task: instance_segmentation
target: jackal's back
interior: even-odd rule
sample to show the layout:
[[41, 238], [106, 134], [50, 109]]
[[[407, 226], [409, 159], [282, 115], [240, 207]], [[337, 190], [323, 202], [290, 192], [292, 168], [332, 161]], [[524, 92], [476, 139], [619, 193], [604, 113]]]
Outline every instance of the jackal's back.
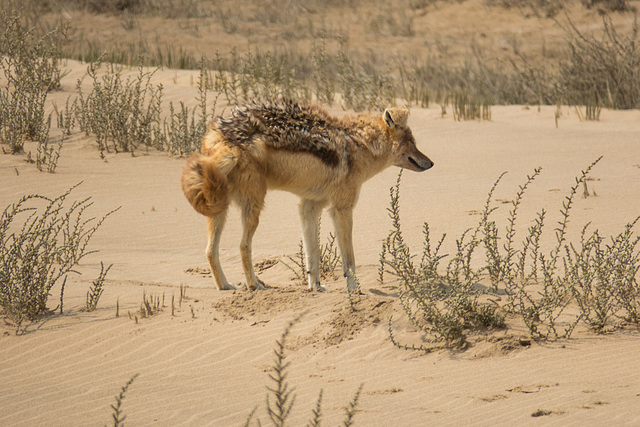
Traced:
[[228, 143], [243, 148], [247, 148], [259, 141], [270, 148], [294, 152], [306, 152], [319, 158], [323, 163], [333, 167], [337, 166], [346, 154], [346, 141], [352, 138], [351, 129], [336, 118], [332, 117], [321, 108], [313, 105], [302, 105], [289, 100], [268, 102], [255, 102], [238, 106], [234, 109], [229, 117], [218, 117], [214, 123], [215, 129], [220, 132]]

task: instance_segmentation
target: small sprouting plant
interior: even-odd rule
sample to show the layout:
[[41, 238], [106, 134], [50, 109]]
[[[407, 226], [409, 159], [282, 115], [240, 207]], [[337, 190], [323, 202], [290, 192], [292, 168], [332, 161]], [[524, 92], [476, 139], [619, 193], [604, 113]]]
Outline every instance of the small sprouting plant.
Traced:
[[363, 388], [363, 384], [361, 384], [357, 391], [352, 399], [344, 409], [345, 411], [345, 418], [343, 422], [343, 426], [348, 427], [353, 425], [355, 416], [358, 411], [359, 399], [361, 392]]
[[[292, 329], [300, 320], [304, 313], [291, 320], [276, 343], [272, 371], [269, 375], [272, 385], [267, 387], [266, 404], [266, 410], [272, 425], [279, 427], [284, 427], [296, 401], [295, 387], [290, 386], [287, 380], [290, 363], [287, 359], [286, 348], [287, 339]], [[358, 411], [359, 399], [363, 385], [361, 384], [354, 397], [345, 408], [345, 415], [344, 426], [351, 426]], [[312, 415], [308, 426], [321, 426], [323, 390], [320, 390], [316, 404], [312, 411]], [[249, 427], [257, 411], [257, 406], [248, 415], [244, 425]], [[259, 419], [257, 420], [258, 425], [262, 425]]]
[[163, 310], [164, 304], [164, 294], [161, 299], [159, 295], [147, 295], [146, 290], [143, 293], [142, 301], [140, 305], [139, 313], [142, 318], [146, 318], [150, 317], [159, 312]]
[[108, 272], [113, 264], [109, 265], [105, 270], [103, 263], [101, 261], [101, 270], [99, 275], [93, 282], [87, 294], [86, 307], [87, 312], [94, 311], [97, 307], [98, 302], [104, 290], [104, 281]]
[[[287, 419], [295, 402], [294, 388], [289, 386], [287, 379], [290, 362], [286, 361], [285, 344], [292, 327], [297, 323], [298, 319], [295, 319], [288, 324], [280, 338], [276, 343], [274, 362], [272, 367], [273, 373], [268, 376], [273, 381], [273, 386], [267, 387], [268, 393], [266, 399], [267, 412], [274, 426], [284, 426]], [[269, 399], [271, 395], [273, 400]]]
[[[335, 271], [340, 259], [338, 252], [335, 235], [330, 232], [326, 243], [320, 246], [320, 255], [319, 274], [321, 279], [336, 279]], [[295, 280], [302, 282], [306, 282], [307, 278], [306, 257], [302, 240], [299, 240], [299, 251], [292, 256], [286, 256], [293, 266], [289, 264], [281, 259], [279, 261], [293, 272]], [[320, 235], [320, 224], [317, 231]]]
[[122, 388], [119, 394], [115, 396], [116, 403], [111, 405], [113, 422], [114, 427], [123, 427], [126, 416], [123, 412], [123, 402], [125, 398], [129, 388], [131, 385], [139, 375], [138, 372], [132, 376]]

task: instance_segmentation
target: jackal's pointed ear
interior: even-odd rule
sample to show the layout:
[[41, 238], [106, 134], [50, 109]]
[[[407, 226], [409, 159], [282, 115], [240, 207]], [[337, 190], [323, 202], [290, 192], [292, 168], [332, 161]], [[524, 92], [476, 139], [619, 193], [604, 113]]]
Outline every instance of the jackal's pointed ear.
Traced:
[[383, 118], [386, 124], [391, 128], [400, 127], [404, 128], [407, 126], [408, 116], [408, 110], [397, 108], [389, 108], [383, 113]]

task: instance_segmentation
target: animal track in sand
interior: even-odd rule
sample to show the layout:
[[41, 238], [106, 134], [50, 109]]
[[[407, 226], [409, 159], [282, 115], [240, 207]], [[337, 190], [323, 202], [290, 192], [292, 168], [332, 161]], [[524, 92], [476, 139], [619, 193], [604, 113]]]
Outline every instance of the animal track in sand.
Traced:
[[526, 394], [531, 393], [535, 393], [539, 392], [543, 389], [559, 386], [559, 383], [549, 385], [547, 384], [539, 384], [522, 386], [518, 386], [505, 390], [511, 392], [524, 393]]
[[485, 402], [493, 402], [505, 399], [509, 398], [507, 397], [509, 396], [502, 394], [495, 394], [493, 395], [484, 397], [480, 397], [479, 399]]
[[208, 269], [200, 267], [192, 267], [184, 269], [184, 273], [191, 275], [202, 276], [207, 277], [211, 277], [211, 271]]
[[400, 393], [405, 391], [403, 390], [405, 389], [393, 387], [395, 388], [380, 390], [365, 391], [363, 394], [368, 395], [387, 395]]

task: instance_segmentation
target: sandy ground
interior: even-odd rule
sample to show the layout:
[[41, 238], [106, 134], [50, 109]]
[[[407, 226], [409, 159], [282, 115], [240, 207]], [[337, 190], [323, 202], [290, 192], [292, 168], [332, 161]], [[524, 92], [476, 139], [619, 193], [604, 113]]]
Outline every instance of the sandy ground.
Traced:
[[[65, 294], [65, 312], [30, 325], [18, 337], [11, 326], [0, 324], [0, 426], [101, 425], [112, 422], [110, 405], [128, 378], [140, 373], [125, 397], [123, 409], [129, 425], [241, 425], [255, 406], [260, 420], [266, 424], [265, 398], [275, 342], [289, 321], [302, 312], [307, 312], [288, 339], [289, 381], [297, 396], [289, 424], [304, 425], [322, 389], [324, 424], [337, 425], [344, 417], [343, 408], [363, 383], [356, 425], [640, 425], [640, 335], [634, 328], [599, 336], [580, 329], [572, 339], [513, 349], [507, 342], [524, 331], [512, 328], [473, 342], [467, 351], [440, 351], [427, 355], [398, 349], [388, 340], [387, 319], [393, 313], [403, 339], [419, 342], [405, 322], [393, 288], [376, 280], [380, 246], [391, 225], [386, 210], [398, 169], [388, 169], [364, 185], [355, 215], [354, 239], [360, 280], [364, 293], [357, 313], [350, 312], [343, 279], [328, 283], [329, 293], [308, 293], [279, 262], [260, 273], [271, 289], [256, 293], [216, 291], [204, 257], [205, 221], [186, 203], [178, 180], [184, 160], [163, 153], [111, 154], [102, 160], [92, 139], [77, 133], [63, 147], [56, 174], [40, 173], [21, 156], [0, 155], [0, 207], [32, 192], [55, 197], [82, 180], [70, 199], [93, 198], [92, 215], [98, 216], [121, 206], [101, 227], [90, 244], [98, 252], [84, 258], [79, 268], [82, 275], [70, 277]], [[492, 107], [492, 121], [456, 122], [436, 105], [428, 109], [413, 109], [409, 120], [420, 149], [436, 162], [433, 169], [421, 174], [404, 172], [401, 190], [401, 213], [405, 235], [417, 254], [420, 249], [422, 223], [427, 220], [435, 237], [447, 232], [446, 250], [451, 251], [455, 237], [476, 224], [488, 191], [501, 172], [509, 171], [494, 197], [508, 201], [537, 165], [544, 170], [529, 191], [520, 211], [520, 230], [530, 225], [541, 208], [548, 210], [548, 225], [558, 220], [562, 201], [577, 175], [600, 155], [605, 156], [592, 172], [589, 189], [598, 196], [576, 199], [571, 219], [571, 235], [576, 236], [587, 221], [604, 234], [617, 233], [640, 213], [640, 111], [603, 111], [599, 122], [581, 122], [574, 108], [564, 107], [556, 129], [555, 107]], [[254, 262], [282, 258], [296, 253], [300, 234], [296, 198], [284, 192], [271, 192], [254, 243]], [[240, 223], [235, 209], [229, 216], [220, 254], [230, 280], [242, 280], [239, 252]], [[194, 98], [189, 72], [158, 72], [154, 81], [165, 83], [165, 100]], [[97, 312], [81, 312], [89, 285], [99, 272], [100, 261], [113, 265]], [[134, 320], [128, 314], [138, 311], [144, 293], [166, 300], [164, 310], [150, 318]], [[52, 95], [61, 106], [86, 68], [70, 61], [71, 74], [63, 80], [63, 91]], [[325, 215], [322, 231], [331, 231], [331, 223]], [[186, 286], [186, 296], [179, 305], [180, 286]], [[60, 295], [53, 289], [52, 306]], [[539, 409], [547, 415], [531, 417]], [[171, 314], [171, 298], [177, 307]]]

